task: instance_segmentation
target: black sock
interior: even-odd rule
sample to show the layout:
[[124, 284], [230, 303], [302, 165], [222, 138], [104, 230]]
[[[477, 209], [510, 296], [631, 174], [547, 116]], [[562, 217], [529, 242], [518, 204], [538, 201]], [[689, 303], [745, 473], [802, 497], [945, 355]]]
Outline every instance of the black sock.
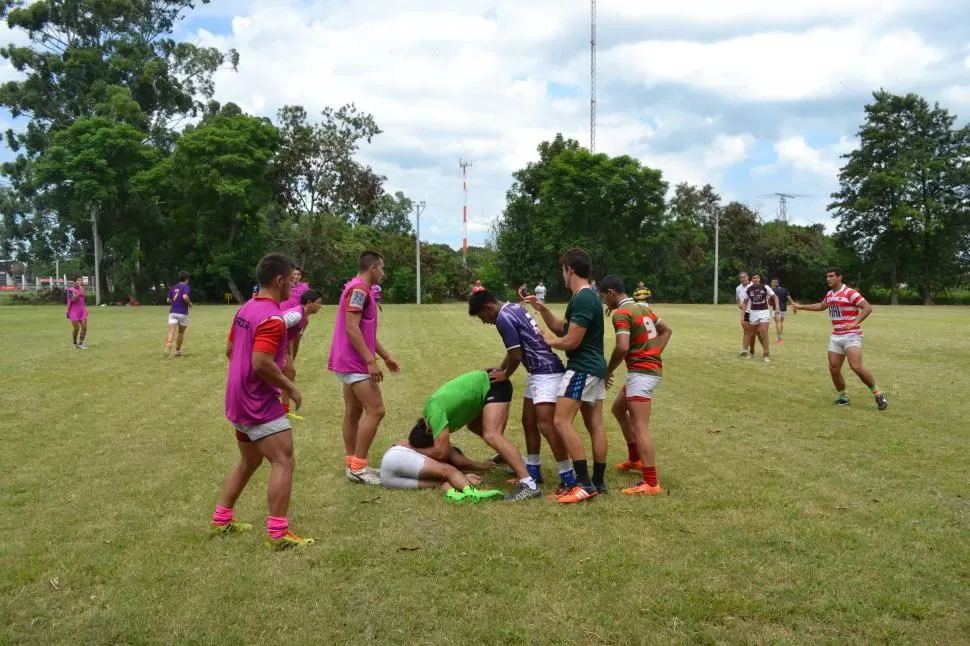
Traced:
[[72, 332], [73, 344], [77, 345], [78, 330], [74, 329]]
[[592, 483], [598, 486], [604, 484], [604, 479], [606, 468], [606, 463], [594, 462], [593, 469]]
[[587, 461], [588, 460], [573, 460], [573, 467], [575, 471], [577, 482], [586, 487], [590, 487], [592, 486], [589, 475]]

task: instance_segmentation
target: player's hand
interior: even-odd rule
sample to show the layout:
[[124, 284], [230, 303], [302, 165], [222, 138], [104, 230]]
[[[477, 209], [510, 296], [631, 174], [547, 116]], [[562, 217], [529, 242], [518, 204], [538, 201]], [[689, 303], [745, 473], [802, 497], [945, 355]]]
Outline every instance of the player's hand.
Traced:
[[302, 402], [302, 394], [298, 387], [294, 386], [289, 389], [288, 395], [293, 404], [294, 410], [299, 410], [301, 406]]
[[537, 296], [533, 295], [528, 295], [530, 296], [525, 297], [522, 302], [529, 305], [538, 311], [542, 311], [546, 309], [544, 304], [539, 300]]
[[507, 381], [508, 378], [505, 371], [496, 369], [489, 369], [488, 372], [490, 382], [498, 382]]
[[475, 474], [466, 474], [467, 478], [471, 484], [476, 486], [481, 484], [483, 481], [479, 475]]
[[614, 381], [614, 374], [612, 373], [607, 373], [606, 378], [606, 386], [609, 390], [612, 386]]
[[380, 368], [375, 358], [367, 362], [368, 373], [372, 382], [378, 383], [383, 380], [383, 373]]
[[396, 375], [400, 373], [400, 366], [396, 359], [392, 356], [388, 356], [384, 361], [389, 370], [390, 370], [391, 374]]

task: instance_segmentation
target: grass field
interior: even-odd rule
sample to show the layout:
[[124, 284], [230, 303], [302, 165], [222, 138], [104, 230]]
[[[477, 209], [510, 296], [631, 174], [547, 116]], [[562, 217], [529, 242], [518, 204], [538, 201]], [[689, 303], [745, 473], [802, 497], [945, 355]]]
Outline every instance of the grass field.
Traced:
[[[661, 306], [657, 309], [674, 329], [653, 422], [664, 496], [635, 500], [618, 493], [634, 477], [609, 473], [613, 494], [566, 508], [544, 500], [513, 505], [449, 506], [437, 491], [403, 492], [351, 485], [344, 479], [339, 385], [324, 370], [334, 309], [325, 309], [311, 321], [298, 364], [306, 421], [296, 423], [297, 471], [290, 517], [294, 529], [319, 540], [308, 552], [273, 554], [262, 549], [267, 469], [256, 474], [236, 511], [258, 527], [248, 535], [210, 540], [205, 531], [222, 479], [237, 457], [224, 415], [224, 341], [233, 308], [196, 307], [183, 359], [162, 359], [165, 309], [93, 308], [86, 352], [73, 352], [62, 307], [0, 307], [0, 401], [4, 417], [0, 473], [0, 644], [241, 644], [245, 643], [520, 644], [757, 643], [966, 643], [970, 641], [970, 401], [970, 309], [878, 307], [866, 327], [866, 362], [890, 397], [890, 410], [879, 414], [864, 387], [850, 374], [851, 408], [835, 408], [825, 361], [827, 315], [806, 313], [789, 318], [785, 346], [772, 348], [773, 364], [736, 359], [741, 331], [733, 307]], [[386, 306], [380, 333], [405, 370], [383, 384], [388, 413], [370, 460], [376, 465], [384, 449], [406, 435], [426, 396], [448, 377], [501, 360], [500, 337], [456, 306]], [[611, 467], [626, 455], [614, 420], [607, 419]], [[468, 433], [457, 433], [456, 444], [481, 459], [492, 452]], [[516, 402], [508, 435], [522, 445]], [[555, 481], [554, 462], [544, 453], [546, 480]], [[494, 472], [488, 480], [504, 487], [504, 474]]]

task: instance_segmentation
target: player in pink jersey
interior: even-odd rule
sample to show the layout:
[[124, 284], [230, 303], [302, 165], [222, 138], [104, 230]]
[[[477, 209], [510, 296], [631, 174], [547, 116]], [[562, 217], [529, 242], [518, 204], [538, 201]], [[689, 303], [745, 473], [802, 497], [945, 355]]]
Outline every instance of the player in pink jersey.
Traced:
[[[285, 310], [300, 307], [302, 302], [301, 299], [302, 295], [310, 289], [308, 283], [303, 281], [303, 273], [301, 268], [297, 266], [294, 269], [292, 275], [292, 285], [289, 298], [285, 302], [281, 304], [281, 309]], [[288, 350], [292, 354], [292, 358], [295, 359], [298, 353], [302, 334], [291, 341]]]
[[834, 403], [841, 406], [849, 405], [845, 381], [842, 374], [843, 361], [848, 360], [850, 367], [869, 389], [874, 397], [878, 410], [885, 410], [888, 406], [887, 398], [876, 383], [874, 377], [863, 365], [862, 356], [863, 336], [861, 324], [872, 313], [872, 307], [859, 292], [843, 284], [843, 271], [837, 267], [826, 271], [826, 279], [830, 290], [821, 303], [801, 305], [792, 301], [793, 310], [820, 311], [828, 310], [833, 324], [833, 329], [828, 348], [829, 369], [834, 384], [838, 392], [838, 398]]
[[343, 432], [346, 454], [346, 476], [353, 483], [380, 485], [379, 472], [367, 465], [368, 453], [385, 411], [379, 384], [384, 377], [376, 358], [381, 357], [393, 375], [400, 371], [398, 363], [377, 339], [378, 316], [376, 303], [371, 292], [371, 286], [380, 282], [384, 274], [384, 263], [382, 255], [375, 251], [363, 251], [358, 258], [358, 275], [345, 285], [339, 303], [327, 368], [334, 373], [343, 386], [344, 411]]
[[85, 342], [87, 327], [87, 320], [86, 297], [82, 277], [76, 277], [72, 285], [68, 290], [66, 301], [67, 308], [66, 315], [72, 326], [73, 349], [86, 350]]
[[238, 310], [232, 324], [226, 350], [229, 366], [226, 394], [226, 415], [235, 429], [240, 461], [227, 477], [210, 526], [210, 535], [223, 535], [251, 529], [251, 525], [235, 520], [232, 508], [251, 477], [265, 458], [271, 465], [268, 487], [267, 547], [276, 550], [307, 547], [314, 539], [302, 538], [290, 531], [287, 517], [294, 468], [293, 441], [290, 424], [280, 401], [280, 393], [284, 390], [299, 410], [302, 393], [283, 372], [286, 353], [286, 326], [279, 305], [288, 297], [291, 286], [290, 274], [294, 263], [282, 254], [268, 254], [259, 262], [256, 272], [260, 287], [259, 293]]
[[[300, 297], [300, 304], [295, 307], [283, 309], [283, 317], [287, 332], [286, 338], [287, 352], [286, 360], [283, 372], [290, 380], [295, 382], [296, 373], [294, 365], [295, 355], [294, 350], [309, 323], [308, 317], [318, 312], [322, 306], [322, 296], [315, 289], [307, 289]], [[284, 390], [281, 401], [289, 419], [301, 420], [304, 418], [291, 411], [289, 398]]]

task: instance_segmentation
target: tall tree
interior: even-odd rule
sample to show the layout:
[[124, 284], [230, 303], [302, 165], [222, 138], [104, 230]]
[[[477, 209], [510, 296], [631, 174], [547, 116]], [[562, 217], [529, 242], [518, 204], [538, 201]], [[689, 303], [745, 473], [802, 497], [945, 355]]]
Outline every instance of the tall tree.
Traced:
[[858, 133], [860, 146], [843, 157], [847, 161], [840, 173], [840, 188], [829, 208], [839, 220], [839, 230], [877, 271], [888, 265], [892, 302], [897, 303], [898, 281], [911, 277], [919, 283], [925, 305], [932, 303], [933, 291], [959, 280], [959, 253], [964, 239], [970, 231], [970, 127], [954, 128], [955, 117], [935, 103], [932, 107], [916, 94], [900, 96], [881, 90], [873, 94], [874, 102], [865, 106], [866, 118]]

